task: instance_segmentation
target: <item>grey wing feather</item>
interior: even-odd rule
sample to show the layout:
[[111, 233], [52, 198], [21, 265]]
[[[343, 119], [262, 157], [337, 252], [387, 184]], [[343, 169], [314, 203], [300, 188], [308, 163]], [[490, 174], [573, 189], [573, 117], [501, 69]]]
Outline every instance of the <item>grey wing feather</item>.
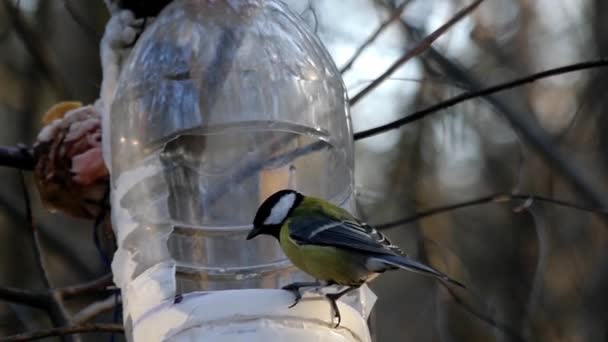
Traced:
[[304, 219], [295, 219], [291, 221], [290, 230], [290, 237], [300, 244], [312, 244], [316, 245], [333, 246], [363, 252], [394, 255], [401, 255], [402, 253], [398, 247], [393, 245], [385, 236], [372, 227], [364, 223], [357, 220], [336, 220], [331, 217], [324, 214], [320, 214]]

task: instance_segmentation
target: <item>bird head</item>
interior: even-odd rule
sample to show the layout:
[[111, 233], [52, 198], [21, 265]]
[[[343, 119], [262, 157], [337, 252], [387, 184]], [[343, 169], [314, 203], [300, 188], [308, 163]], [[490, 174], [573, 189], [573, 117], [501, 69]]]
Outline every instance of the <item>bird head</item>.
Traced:
[[279, 238], [281, 227], [291, 213], [300, 203], [304, 197], [303, 195], [293, 190], [282, 190], [275, 193], [266, 199], [259, 208], [255, 216], [252, 229], [247, 236], [247, 241], [259, 235], [270, 235]]

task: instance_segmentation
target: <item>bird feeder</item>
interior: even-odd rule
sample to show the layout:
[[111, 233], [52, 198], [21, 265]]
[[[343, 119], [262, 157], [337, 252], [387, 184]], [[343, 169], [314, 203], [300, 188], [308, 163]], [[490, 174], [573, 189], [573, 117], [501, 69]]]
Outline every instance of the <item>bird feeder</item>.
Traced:
[[111, 106], [110, 143], [105, 146], [111, 155], [112, 203], [113, 223], [119, 247], [112, 262], [115, 279], [123, 294], [124, 319], [129, 338], [138, 341], [174, 340], [203, 341], [312, 341], [369, 341], [370, 337], [365, 322], [374, 300], [372, 292], [361, 290], [340, 304], [343, 320], [340, 328], [334, 330], [329, 304], [319, 295], [288, 309], [293, 302], [291, 294], [278, 288], [292, 282], [311, 280], [287, 261], [276, 241], [265, 237], [250, 241], [245, 240], [257, 208], [269, 195], [280, 189], [291, 188], [313, 196], [324, 198], [351, 210], [353, 190], [353, 140], [347, 100], [341, 76], [322, 44], [298, 16], [277, 0], [177, 0], [165, 8], [139, 39], [121, 73], [114, 101]]

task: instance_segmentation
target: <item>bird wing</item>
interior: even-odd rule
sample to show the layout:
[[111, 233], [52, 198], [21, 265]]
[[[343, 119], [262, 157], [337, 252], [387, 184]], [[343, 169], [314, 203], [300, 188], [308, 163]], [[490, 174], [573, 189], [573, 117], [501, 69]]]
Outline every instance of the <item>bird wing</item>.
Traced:
[[314, 245], [331, 246], [363, 252], [394, 255], [401, 255], [402, 253], [400, 249], [392, 244], [384, 235], [372, 227], [354, 218], [338, 220], [327, 214], [321, 210], [312, 215], [308, 215], [305, 217], [293, 217], [290, 221], [289, 230], [291, 238], [296, 242], [303, 245], [310, 244]]

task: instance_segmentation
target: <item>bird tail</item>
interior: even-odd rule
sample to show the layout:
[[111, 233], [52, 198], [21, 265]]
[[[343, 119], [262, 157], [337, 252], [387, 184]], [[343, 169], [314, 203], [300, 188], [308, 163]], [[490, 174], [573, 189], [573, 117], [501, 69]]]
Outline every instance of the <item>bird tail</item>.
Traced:
[[425, 275], [432, 276], [444, 282], [455, 285], [462, 288], [466, 288], [465, 285], [451, 278], [445, 274], [429, 266], [417, 261], [411, 259], [405, 256], [391, 255], [383, 255], [376, 258], [387, 264], [400, 268], [418, 273]]

